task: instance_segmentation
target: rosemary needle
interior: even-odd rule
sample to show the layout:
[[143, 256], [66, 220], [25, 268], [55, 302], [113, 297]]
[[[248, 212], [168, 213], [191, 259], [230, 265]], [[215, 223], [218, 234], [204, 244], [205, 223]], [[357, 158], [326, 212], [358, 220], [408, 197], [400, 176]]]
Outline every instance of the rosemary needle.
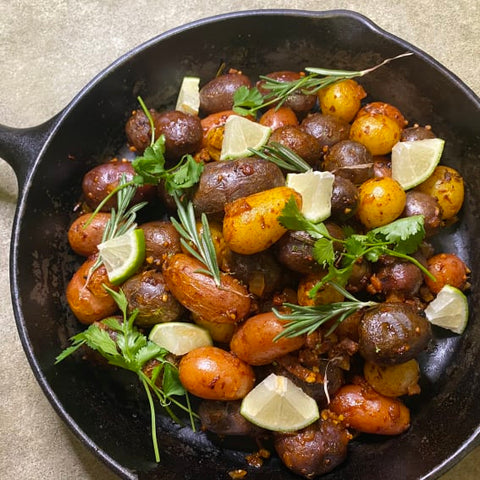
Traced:
[[331, 282], [330, 284], [339, 292], [343, 294], [349, 300], [324, 305], [312, 306], [303, 306], [284, 302], [283, 306], [289, 309], [289, 313], [281, 313], [276, 309], [272, 309], [276, 316], [282, 320], [287, 320], [284, 330], [274, 338], [275, 341], [283, 337], [293, 337], [305, 334], [309, 334], [313, 332], [330, 320], [335, 319], [335, 321], [326, 334], [327, 336], [332, 333], [343, 320], [360, 309], [376, 306], [378, 302], [370, 301], [361, 301], [357, 299], [341, 286]]

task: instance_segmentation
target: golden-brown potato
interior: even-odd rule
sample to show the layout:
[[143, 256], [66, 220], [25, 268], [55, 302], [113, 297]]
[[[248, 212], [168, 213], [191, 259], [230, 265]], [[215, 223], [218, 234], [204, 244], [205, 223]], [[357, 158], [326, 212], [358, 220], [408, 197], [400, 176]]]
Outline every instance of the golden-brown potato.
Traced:
[[390, 397], [399, 397], [405, 395], [412, 395], [420, 392], [420, 388], [418, 384], [420, 373], [419, 365], [416, 359], [412, 359], [407, 362], [395, 365], [389, 365], [387, 366], [379, 365], [373, 362], [366, 362], [364, 366], [364, 376], [368, 383], [380, 394]]
[[179, 366], [179, 373], [180, 381], [187, 391], [203, 399], [216, 400], [235, 400], [243, 398], [253, 387], [255, 379], [253, 370], [249, 365], [230, 353], [217, 347], [209, 346], [194, 349], [182, 357]]
[[91, 267], [95, 264], [96, 256], [91, 256], [85, 261], [75, 273], [67, 286], [66, 293], [66, 297], [69, 305], [73, 313], [81, 323], [88, 324], [98, 321], [116, 312], [117, 306], [113, 298], [103, 287], [104, 284], [114, 290], [118, 289], [109, 282], [106, 270], [103, 265], [96, 269], [89, 278], [89, 272]]
[[459, 257], [454, 254], [446, 253], [439, 253], [429, 258], [427, 262], [427, 268], [431, 274], [435, 277], [436, 281], [433, 280], [425, 276], [425, 282], [432, 293], [436, 294], [447, 284], [462, 290], [464, 290], [467, 284], [468, 275], [470, 271], [463, 261]]
[[308, 274], [301, 279], [298, 286], [297, 295], [299, 305], [308, 306], [322, 305], [344, 301], [344, 296], [328, 283], [321, 287], [312, 299], [309, 295], [310, 290], [326, 275], [326, 271], [321, 271]]
[[385, 115], [395, 121], [402, 130], [408, 123], [403, 115], [400, 110], [396, 107], [390, 104], [385, 102], [378, 102], [372, 102], [365, 105], [360, 109], [357, 115], [357, 118], [364, 115], [379, 114]]
[[211, 114], [201, 119], [201, 124], [203, 136], [202, 145], [204, 147], [206, 146], [207, 138], [209, 132], [213, 129], [224, 126], [229, 116], [234, 115], [238, 115], [232, 110], [226, 110]]
[[351, 384], [341, 387], [332, 400], [329, 407], [332, 411], [338, 415], [343, 415], [345, 425], [360, 432], [385, 435], [397, 435], [408, 429], [410, 425], [410, 414], [409, 410], [399, 399], [387, 397], [378, 393], [364, 381], [360, 384]]
[[372, 155], [385, 155], [390, 153], [393, 147], [400, 139], [401, 129], [397, 122], [385, 114], [373, 113], [375, 114], [367, 114], [356, 117], [351, 126], [350, 133], [350, 139], [354, 140], [362, 144], [369, 150]]
[[230, 343], [230, 348], [232, 352], [241, 359], [251, 365], [265, 365], [286, 354], [302, 347], [305, 340], [305, 336], [290, 337], [292, 338], [283, 337], [276, 341], [273, 339], [284, 330], [284, 322], [277, 317], [273, 312], [268, 312], [253, 316], [246, 320], [235, 332]]
[[[97, 253], [97, 245], [101, 243], [103, 234], [105, 227], [111, 216], [110, 213], [97, 212], [91, 220], [92, 214], [90, 213], [86, 213], [77, 218], [71, 225], [68, 232], [68, 240], [71, 247], [77, 254], [87, 257], [96, 253]], [[85, 228], [85, 224], [91, 219], [90, 223]]]
[[301, 196], [294, 190], [288, 187], [277, 187], [238, 199], [225, 205], [225, 214], [223, 226], [223, 232], [225, 240], [232, 251], [242, 254], [249, 255], [265, 250], [277, 241], [287, 230], [279, 223], [278, 218], [289, 199], [293, 196], [300, 209], [301, 205]]
[[352, 79], [347, 79], [323, 88], [318, 92], [318, 96], [321, 110], [323, 114], [329, 114], [337, 117], [347, 122], [351, 122], [359, 110], [361, 105], [361, 100], [366, 97], [366, 93], [362, 86]]
[[221, 274], [221, 285], [217, 286], [211, 276], [200, 271], [205, 270], [205, 266], [193, 257], [181, 253], [173, 256], [168, 259], [163, 270], [163, 274], [168, 288], [179, 302], [195, 314], [208, 321], [220, 323], [235, 323], [241, 321], [250, 312], [250, 300], [247, 289], [230, 275]]
[[464, 182], [462, 177], [454, 168], [441, 165], [436, 167], [431, 176], [424, 182], [414, 189], [431, 195], [437, 199], [442, 212], [442, 218], [445, 220], [453, 219], [462, 207], [464, 199]]
[[389, 177], [376, 177], [368, 180], [361, 185], [359, 189], [359, 205], [357, 211], [357, 215], [360, 221], [369, 229], [385, 225], [397, 219], [403, 212], [406, 202], [406, 193], [397, 181]]

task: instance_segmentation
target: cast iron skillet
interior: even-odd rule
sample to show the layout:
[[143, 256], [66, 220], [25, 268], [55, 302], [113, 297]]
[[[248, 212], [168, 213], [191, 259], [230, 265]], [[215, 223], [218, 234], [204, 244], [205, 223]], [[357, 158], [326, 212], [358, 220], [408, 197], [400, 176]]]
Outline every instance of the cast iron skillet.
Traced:
[[80, 262], [67, 247], [66, 230], [72, 218], [72, 207], [79, 196], [81, 176], [107, 154], [115, 153], [124, 142], [123, 126], [130, 111], [137, 106], [135, 97], [141, 93], [147, 104], [159, 109], [172, 107], [182, 77], [189, 74], [211, 79], [222, 61], [251, 75], [284, 69], [301, 70], [307, 65], [361, 70], [384, 59], [411, 50], [415, 55], [390, 64], [361, 80], [372, 97], [397, 105], [406, 117], [422, 124], [432, 124], [437, 135], [446, 139], [445, 162], [458, 169], [466, 180], [467, 196], [460, 223], [438, 241], [438, 249], [455, 252], [473, 268], [470, 324], [461, 338], [435, 330], [436, 339], [421, 358], [423, 373], [421, 397], [411, 402], [413, 421], [410, 431], [397, 438], [368, 438], [351, 442], [348, 460], [324, 479], [431, 479], [439, 476], [478, 443], [480, 420], [480, 380], [479, 375], [480, 351], [476, 342], [480, 335], [477, 267], [480, 263], [480, 249], [474, 248], [480, 236], [480, 197], [479, 152], [480, 101], [461, 81], [425, 53], [386, 32], [358, 14], [346, 11], [319, 12], [267, 10], [235, 13], [208, 18], [162, 34], [119, 59], [82, 90], [65, 110], [44, 125], [23, 130], [0, 127], [0, 153], [16, 170], [20, 191], [11, 246], [11, 276], [13, 304], [19, 333], [33, 371], [50, 402], [78, 437], [122, 478], [175, 479], [225, 479], [234, 468], [248, 468], [248, 479], [297, 479], [274, 458], [258, 470], [247, 467], [244, 459], [245, 445], [229, 442], [223, 443], [202, 433], [194, 434], [159, 416], [161, 464], [153, 463], [147, 403], [131, 377], [104, 370], [76, 357], [54, 367], [54, 358], [68, 343], [67, 339], [81, 328], [67, 308], [64, 295], [65, 285]]

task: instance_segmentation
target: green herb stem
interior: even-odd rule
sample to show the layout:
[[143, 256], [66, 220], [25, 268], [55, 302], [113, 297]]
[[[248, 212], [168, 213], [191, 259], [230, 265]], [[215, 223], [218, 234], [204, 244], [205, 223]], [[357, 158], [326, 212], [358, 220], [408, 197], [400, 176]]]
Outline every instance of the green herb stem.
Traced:
[[260, 150], [249, 148], [250, 151], [254, 154], [265, 160], [272, 162], [282, 169], [290, 171], [303, 173], [313, 169], [312, 167], [295, 152], [289, 148], [277, 142], [272, 142], [267, 144]]
[[[156, 413], [152, 393], [158, 398], [160, 404], [176, 423], [180, 421], [171, 408], [170, 404], [176, 405], [189, 414], [190, 422], [195, 431], [194, 419], [198, 416], [192, 411], [188, 395], [178, 377], [178, 370], [166, 357], [168, 352], [149, 340], [133, 325], [138, 311], [134, 311], [131, 315], [127, 315], [128, 302], [123, 291], [116, 292], [104, 285], [105, 289], [114, 299], [123, 315], [121, 322], [115, 317], [104, 319], [101, 323], [107, 328], [101, 328], [98, 323], [91, 324], [87, 329], [71, 338], [72, 344], [57, 356], [56, 363], [61, 362], [84, 344], [101, 354], [112, 365], [135, 373], [145, 389], [149, 403], [152, 432], [152, 439], [156, 461], [160, 459], [156, 429]], [[154, 360], [159, 364], [152, 369], [152, 379], [142, 371], [147, 363]], [[172, 397], [176, 395], [186, 396], [186, 406]], [[107, 329], [116, 332], [113, 336]], [[161, 382], [157, 381], [161, 377]]]
[[156, 463], [160, 462], [160, 456], [157, 437], [156, 426], [156, 416], [155, 407], [149, 387], [146, 382], [142, 377], [141, 379], [142, 383], [146, 392], [149, 404], [150, 409], [151, 425], [151, 433], [154, 452]]
[[410, 51], [391, 58], [387, 58], [380, 63], [372, 67], [362, 70], [355, 71], [328, 69], [312, 67], [305, 68], [305, 71], [309, 73], [295, 80], [287, 82], [275, 79], [268, 76], [259, 76], [263, 82], [262, 89], [269, 91], [265, 95], [261, 95], [257, 87], [250, 88], [242, 87], [235, 92], [233, 110], [242, 115], [255, 115], [258, 110], [274, 105], [279, 108], [283, 105], [289, 96], [297, 92], [308, 95], [313, 95], [323, 88], [332, 84], [346, 79], [350, 79], [363, 76], [372, 72], [386, 64], [394, 60], [413, 55]]
[[179, 221], [172, 217], [170, 220], [181, 236], [181, 243], [190, 254], [206, 266], [206, 270], [201, 270], [213, 278], [217, 286], [221, 286], [221, 279], [220, 272], [208, 220], [205, 214], [201, 215], [202, 231], [201, 235], [197, 232], [196, 221], [193, 205], [190, 201], [185, 206], [177, 195], [173, 195], [176, 203]]
[[307, 335], [312, 333], [330, 320], [335, 319], [335, 321], [326, 333], [328, 337], [338, 326], [341, 322], [354, 313], [361, 309], [372, 307], [379, 303], [372, 301], [359, 301], [341, 286], [332, 282], [331, 284], [334, 288], [345, 296], [350, 301], [337, 302], [325, 305], [311, 306], [304, 306], [288, 303], [282, 304], [290, 311], [287, 313], [281, 313], [276, 309], [272, 309], [275, 314], [279, 319], [287, 321], [282, 332], [275, 337], [273, 341], [277, 341], [283, 337], [294, 337], [306, 334]]

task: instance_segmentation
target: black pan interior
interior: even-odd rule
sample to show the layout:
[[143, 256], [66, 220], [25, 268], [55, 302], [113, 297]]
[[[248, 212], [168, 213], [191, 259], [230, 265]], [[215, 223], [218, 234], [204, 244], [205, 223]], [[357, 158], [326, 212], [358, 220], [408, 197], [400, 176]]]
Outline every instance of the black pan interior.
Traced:
[[467, 331], [461, 338], [435, 330], [435, 341], [421, 359], [423, 374], [422, 395], [412, 403], [413, 423], [408, 433], [396, 438], [369, 438], [352, 442], [348, 461], [324, 479], [409, 479], [437, 477], [454, 457], [459, 459], [476, 438], [480, 423], [480, 381], [479, 377], [480, 351], [475, 342], [480, 335], [480, 325], [476, 320], [479, 304], [476, 267], [480, 262], [478, 245], [480, 192], [479, 157], [480, 106], [477, 98], [457, 79], [422, 52], [376, 28], [363, 17], [347, 12], [325, 12], [261, 11], [216, 17], [164, 34], [122, 58], [88, 86], [61, 115], [26, 184], [19, 206], [14, 229], [12, 260], [13, 299], [20, 334], [35, 373], [52, 404], [82, 440], [123, 477], [157, 479], [226, 479], [228, 471], [246, 467], [249, 479], [296, 479], [274, 458], [258, 470], [245, 466], [245, 445], [215, 440], [202, 433], [194, 434], [159, 416], [161, 464], [153, 463], [147, 401], [137, 387], [135, 378], [94, 366], [78, 357], [54, 366], [55, 356], [68, 344], [67, 339], [81, 328], [66, 306], [63, 290], [80, 260], [70, 252], [65, 235], [80, 191], [80, 178], [94, 164], [117, 151], [125, 141], [123, 127], [129, 112], [137, 106], [136, 95], [141, 95], [148, 105], [159, 109], [172, 107], [183, 75], [195, 75], [207, 80], [213, 77], [222, 61], [252, 76], [277, 70], [301, 70], [308, 65], [345, 69], [363, 69], [404, 51], [414, 51], [415, 55], [397, 61], [360, 80], [371, 97], [395, 104], [411, 121], [432, 125], [436, 134], [446, 140], [444, 162], [458, 169], [467, 181], [467, 196], [460, 223], [439, 239], [439, 249], [458, 253], [473, 269], [470, 300], [471, 318]]

